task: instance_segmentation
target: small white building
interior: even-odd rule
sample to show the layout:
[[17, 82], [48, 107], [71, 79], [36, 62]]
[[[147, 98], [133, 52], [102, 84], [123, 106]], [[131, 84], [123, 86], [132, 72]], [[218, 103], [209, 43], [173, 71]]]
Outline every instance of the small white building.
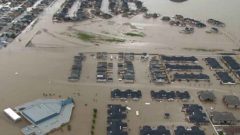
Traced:
[[5, 110], [4, 108], [4, 113], [15, 122], [19, 121], [21, 118], [21, 116], [20, 116], [14, 111], [10, 108], [6, 108]]
[[137, 109], [136, 114], [136, 116], [139, 116], [139, 111]]

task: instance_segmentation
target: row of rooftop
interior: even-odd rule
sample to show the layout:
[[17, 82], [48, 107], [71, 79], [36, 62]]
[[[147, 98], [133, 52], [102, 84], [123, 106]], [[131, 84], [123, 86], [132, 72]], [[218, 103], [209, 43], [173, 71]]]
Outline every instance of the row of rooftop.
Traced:
[[[165, 100], [172, 101], [176, 99], [179, 99], [183, 101], [189, 101], [189, 100], [191, 97], [190, 93], [187, 91], [171, 91], [161, 90], [157, 91], [151, 90], [150, 92], [152, 100], [161, 101]], [[139, 90], [135, 90], [129, 89], [125, 90], [115, 89], [111, 91], [111, 98], [114, 99], [119, 99], [124, 100], [131, 99], [136, 101], [142, 98], [142, 92]], [[223, 101], [225, 105], [229, 108], [240, 108], [240, 98], [234, 95], [226, 95], [223, 97]], [[216, 97], [213, 91], [205, 90], [207, 91], [200, 91], [197, 93], [200, 100], [201, 101], [208, 102], [214, 102], [216, 99]]]
[[127, 110], [125, 106], [113, 104], [109, 104], [108, 107], [107, 114], [108, 112], [107, 123], [107, 135], [128, 135], [128, 129], [127, 131], [128, 126], [126, 122], [124, 121], [127, 117]]
[[[174, 82], [175, 81], [210, 81], [210, 77], [206, 74], [202, 73], [203, 69], [203, 67], [202, 66], [198, 64], [198, 60], [196, 57], [192, 56], [161, 56], [162, 61], [165, 63], [165, 68], [168, 74], [170, 72], [176, 72], [169, 76], [169, 78]], [[182, 72], [188, 72], [186, 73], [180, 73]]]
[[[229, 56], [223, 56], [222, 55], [221, 60], [224, 64], [226, 64], [227, 67], [231, 70], [240, 70], [240, 65], [239, 64], [233, 57]], [[218, 66], [215, 68], [211, 68], [214, 69], [222, 69], [222, 65], [221, 67], [220, 65], [217, 61], [218, 60], [214, 60], [212, 57], [212, 61], [214, 61], [215, 61], [215, 64]], [[214, 62], [213, 63], [212, 65], [209, 61], [208, 63], [211, 65], [209, 66], [213, 65], [214, 66]], [[208, 57], [206, 60], [209, 59]]]
[[[232, 78], [230, 74], [228, 74], [232, 72], [237, 78], [239, 78], [240, 72], [239, 73], [240, 68], [240, 64], [231, 56], [221, 56], [221, 61], [225, 64], [228, 69], [224, 69], [216, 59], [217, 58], [212, 58], [210, 57], [204, 58], [204, 62], [205, 61], [208, 66], [209, 64], [210, 69], [216, 71], [216, 75], [217, 79], [219, 79], [221, 84], [236, 84], [236, 81]], [[200, 65], [196, 65], [197, 62], [198, 64], [198, 60], [196, 57], [192, 56], [188, 57], [180, 56], [161, 56], [162, 60], [164, 61], [166, 70], [169, 71], [175, 71], [179, 72], [182, 71], [189, 72], [189, 71], [202, 72], [204, 68]], [[198, 81], [201, 80], [210, 81], [210, 77], [206, 74], [200, 73], [201, 74], [195, 73], [175, 73], [172, 78], [173, 81], [178, 80], [185, 80], [189, 81], [190, 80], [194, 80]]]
[[200, 73], [203, 69], [203, 67], [199, 65], [195, 65], [181, 64], [165, 64], [166, 70], [171, 71], [182, 71], [180, 70], [189, 71], [200, 71]]
[[[177, 81], [201, 81], [210, 82], [210, 76], [204, 72], [204, 67], [199, 64], [199, 60], [194, 56], [174, 56], [158, 55], [154, 55], [149, 62], [149, 72], [150, 82], [157, 83], [155, 84], [169, 83]], [[220, 59], [226, 66], [224, 69], [217, 59], [217, 58], [208, 57], [203, 59], [212, 71], [215, 71], [215, 75], [218, 80], [220, 80], [220, 84], [227, 85], [233, 84], [237, 84], [239, 80], [235, 80], [232, 75], [233, 75], [240, 80], [240, 66], [238, 62], [231, 56], [221, 56]], [[135, 82], [135, 74], [133, 62], [135, 58], [135, 55], [141, 55], [141, 61], [144, 62], [149, 59], [149, 55], [145, 53], [140, 54], [130, 53], [124, 53], [120, 52], [116, 54], [119, 56], [114, 56], [111, 54], [110, 60], [118, 59], [118, 80], [120, 81], [122, 80], [127, 83], [131, 83]], [[99, 61], [97, 65], [97, 81], [102, 82], [113, 81], [113, 75], [112, 71], [113, 67], [113, 62], [108, 62], [108, 52], [98, 52], [96, 56], [97, 60], [101, 60], [101, 62]]]
[[[140, 131], [140, 135], [171, 135], [171, 131], [165, 127], [166, 126], [161, 125], [155, 128], [145, 125], [146, 126], [141, 127]], [[196, 126], [190, 127], [192, 128], [187, 128], [183, 126], [177, 126], [175, 130], [174, 131], [174, 135], [205, 135], [205, 134], [204, 130], [203, 130]]]
[[179, 99], [183, 101], [188, 101], [191, 97], [188, 91], [182, 91], [184, 92], [178, 91], [164, 91], [166, 90], [153, 91], [153, 90], [149, 93], [151, 93], [151, 96], [153, 100], [160, 101], [165, 100], [172, 101], [176, 99]]
[[74, 64], [72, 66], [70, 76], [68, 78], [69, 81], [78, 81], [80, 79], [82, 68], [82, 61], [85, 60], [86, 57], [85, 57], [83, 53], [79, 53], [78, 55], [74, 56], [74, 61], [73, 59]]
[[232, 73], [238, 78], [239, 78], [240, 65], [233, 57], [229, 56], [223, 56], [222, 55], [221, 60], [226, 66], [227, 68], [228, 66], [229, 71], [224, 70], [223, 66], [214, 58], [210, 58], [210, 57], [204, 59], [207, 64], [208, 66], [209, 64], [210, 69], [216, 72], [216, 76], [218, 80], [219, 79], [221, 84], [236, 84], [236, 81], [231, 77], [230, 73]]
[[131, 61], [125, 61], [122, 63], [118, 63], [118, 77], [120, 81], [122, 80], [126, 83], [134, 83], [135, 81], [135, 72], [133, 64]]
[[[118, 52], [120, 53], [117, 53], [118, 55], [117, 59], [120, 61], [133, 61], [135, 57], [133, 57], [137, 54], [133, 53], [129, 52], [131, 53]], [[108, 53], [106, 52], [97, 52], [96, 55], [97, 60], [107, 60], [108, 58]], [[112, 61], [113, 57], [111, 54], [111, 59]], [[144, 54], [143, 56], [145, 56]]]
[[151, 81], [155, 83], [169, 83], [170, 81], [167, 74], [164, 66], [160, 61], [160, 60], [155, 57], [154, 57], [150, 60], [149, 65], [149, 69], [151, 77]]
[[[125, 0], [109, 0], [109, 6], [108, 4], [109, 13], [104, 12], [101, 10], [102, 4], [102, 0], [97, 0], [87, 1], [85, 0], [80, 2], [80, 5], [75, 11], [74, 17], [69, 15], [69, 10], [79, 1], [73, 0], [66, 0], [62, 5], [60, 9], [53, 15], [53, 21], [61, 22], [64, 21], [81, 21], [89, 19], [95, 17], [95, 16], [106, 19], [110, 19], [114, 15], [122, 14], [123, 17], [128, 17], [137, 15], [139, 13], [148, 11], [147, 10], [147, 8], [143, 6], [143, 2], [142, 2], [138, 0], [129, 1]], [[134, 4], [136, 8], [134, 9], [130, 9], [129, 4], [129, 3]]]
[[[179, 99], [184, 101], [188, 101], [191, 97], [189, 92], [187, 91], [167, 91], [165, 90], [153, 91], [154, 90], [150, 91], [151, 97], [153, 100], [160, 101], [166, 100], [171, 101], [176, 100], [174, 99]], [[138, 100], [141, 98], [142, 98], [142, 92], [139, 90], [133, 90], [129, 89], [125, 90], [115, 89], [111, 91], [111, 97], [112, 99], [116, 99], [127, 100], [127, 99]], [[225, 105], [229, 108], [240, 108], [240, 98], [234, 95], [226, 95], [223, 97], [223, 101]], [[199, 91], [198, 94], [200, 101], [203, 101], [208, 102], [206, 101], [214, 102], [216, 99], [216, 97], [213, 91], [205, 90], [207, 91]]]
[[96, 78], [97, 82], [112, 82], [113, 80], [113, 70], [112, 72], [113, 68], [113, 63], [103, 62], [98, 62], [97, 65]]
[[71, 7], [75, 4], [76, 0], [66, 0], [62, 5], [58, 12], [54, 14], [53, 18], [55, 18], [53, 19], [59, 21], [62, 20], [66, 21], [70, 20], [69, 14], [68, 13]]
[[[198, 59], [196, 57], [192, 56], [167, 56], [163, 55], [158, 58], [154, 57], [150, 60], [149, 68], [151, 77], [151, 81], [155, 83], [169, 83], [172, 81], [210, 81], [210, 77], [206, 74], [200, 73], [203, 71], [203, 67], [202, 66], [197, 64], [198, 63]], [[172, 74], [174, 75], [170, 75], [170, 72], [177, 72]], [[180, 72], [189, 72], [187, 73], [178, 73]], [[193, 73], [195, 72], [201, 72], [199, 73]]]
[[[134, 0], [130, 1], [126, 0], [109, 0], [109, 8], [111, 13], [115, 15], [121, 14], [122, 12], [122, 16], [125, 17], [131, 17], [138, 14], [142, 12], [146, 12], [147, 10], [147, 8], [143, 6], [143, 2], [138, 0]], [[131, 9], [129, 5], [131, 3], [135, 5], [136, 9]]]
[[142, 99], [142, 92], [139, 90], [133, 90], [129, 89], [122, 91], [124, 90], [115, 89], [111, 91], [111, 98], [114, 99], [119, 99], [124, 100], [131, 99], [136, 101], [140, 99], [141, 97]]
[[172, 82], [173, 81], [210, 81], [210, 77], [206, 74], [200, 73], [175, 73], [173, 76]]
[[66, 0], [62, 5], [61, 7], [63, 7], [53, 15], [53, 21], [59, 22], [66, 21], [83, 21], [91, 18], [95, 16], [98, 16], [103, 18], [108, 19], [112, 17], [112, 15], [105, 13], [101, 11], [102, 0], [95, 0], [89, 1], [85, 0], [80, 2], [80, 5], [75, 12], [73, 16], [70, 16], [69, 14], [69, 10], [79, 1], [75, 0]]

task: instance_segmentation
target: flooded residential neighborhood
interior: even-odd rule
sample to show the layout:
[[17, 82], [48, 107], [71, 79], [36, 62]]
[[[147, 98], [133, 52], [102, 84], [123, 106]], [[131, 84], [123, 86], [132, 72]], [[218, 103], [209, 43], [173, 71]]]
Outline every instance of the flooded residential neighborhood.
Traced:
[[240, 36], [240, 21], [239, 10], [240, 0], [203, 0], [199, 1], [189, 0], [0, 0], [0, 111], [0, 134], [10, 135], [135, 135], [240, 135]]

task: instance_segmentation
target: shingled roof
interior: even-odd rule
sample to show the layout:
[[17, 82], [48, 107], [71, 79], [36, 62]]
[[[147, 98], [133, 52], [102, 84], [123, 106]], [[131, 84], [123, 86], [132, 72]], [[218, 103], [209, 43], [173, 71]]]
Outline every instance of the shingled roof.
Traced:
[[200, 100], [205, 101], [214, 101], [216, 98], [213, 92], [211, 91], [199, 91], [198, 94]]
[[229, 112], [221, 112], [213, 111], [215, 112], [211, 112], [211, 118], [214, 124], [234, 124], [238, 121], [237, 120], [233, 114]]
[[223, 99], [224, 101], [227, 105], [240, 106], [240, 101], [238, 97], [233, 95], [226, 95], [226, 97], [225, 95]]

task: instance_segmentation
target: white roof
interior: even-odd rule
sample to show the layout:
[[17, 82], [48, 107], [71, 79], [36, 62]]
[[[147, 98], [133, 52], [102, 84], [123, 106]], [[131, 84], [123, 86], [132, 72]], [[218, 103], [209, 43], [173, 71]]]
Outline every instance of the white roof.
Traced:
[[102, 75], [97, 75], [97, 77], [105, 77]]
[[139, 116], [139, 111], [136, 111], [136, 116]]
[[150, 105], [150, 103], [148, 102], [146, 102], [145, 105]]
[[126, 109], [130, 111], [131, 109], [131, 108], [127, 106]]
[[20, 117], [22, 116], [20, 116], [10, 108], [6, 108], [8, 109], [4, 109], [4, 111], [12, 120], [16, 121], [22, 118]]

